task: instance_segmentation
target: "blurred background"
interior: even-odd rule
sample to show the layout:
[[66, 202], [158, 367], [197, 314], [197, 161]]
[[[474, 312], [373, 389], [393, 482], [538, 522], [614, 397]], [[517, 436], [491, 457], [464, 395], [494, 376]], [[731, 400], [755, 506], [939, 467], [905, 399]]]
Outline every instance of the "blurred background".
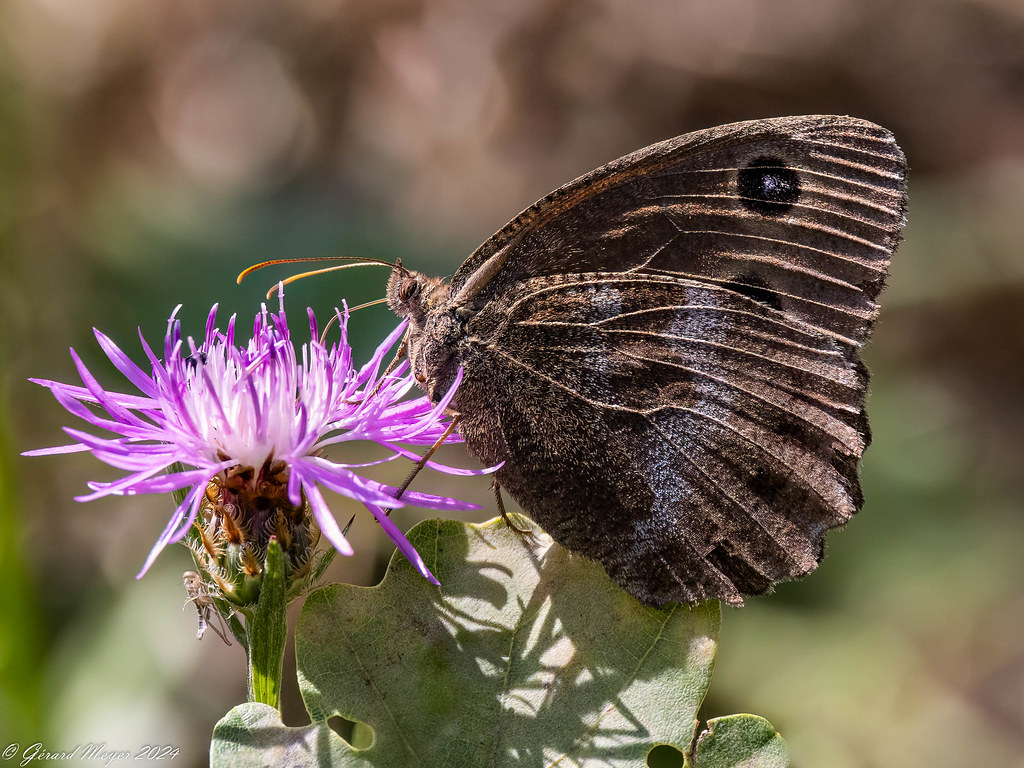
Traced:
[[[29, 376], [74, 381], [70, 345], [107, 384], [122, 386], [91, 336], [97, 326], [140, 360], [136, 329], [158, 343], [171, 310], [181, 302], [185, 331], [199, 336], [211, 302], [248, 319], [281, 270], [234, 285], [238, 271], [262, 259], [347, 254], [395, 259], [428, 273], [451, 274], [476, 245], [532, 201], [569, 179], [641, 146], [691, 130], [743, 119], [804, 113], [851, 113], [893, 129], [911, 164], [909, 223], [867, 357], [874, 374], [869, 406], [875, 440], [864, 461], [865, 508], [846, 530], [831, 534], [828, 557], [815, 575], [724, 615], [718, 667], [703, 717], [746, 710], [766, 716], [786, 736], [796, 766], [1024, 766], [1024, 519], [1021, 493], [1024, 416], [1024, 7], [1020, 0], [693, 0], [528, 0], [502, 4], [448, 0], [293, 0], [288, 3], [218, 3], [199, 0], [3, 0], [0, 11], [0, 743], [43, 741], [51, 750], [104, 740], [112, 749], [171, 743], [182, 749], [176, 765], [203, 766], [213, 723], [245, 696], [243, 653], [212, 636], [195, 643], [195, 613], [182, 608], [186, 549], [170, 548], [141, 582], [133, 578], [171, 511], [170, 499], [141, 497], [74, 503], [87, 481], [119, 475], [86, 455], [23, 459], [22, 450], [64, 443], [69, 417]], [[287, 290], [292, 312], [382, 296], [385, 270], [362, 269], [299, 283]], [[393, 548], [364, 513], [352, 528], [356, 556], [336, 559], [331, 579], [375, 584]], [[422, 487], [485, 504], [479, 521], [495, 513], [486, 478], [421, 477]], [[379, 306], [353, 318], [354, 344], [366, 356], [396, 321]], [[301, 723], [303, 709], [291, 691], [286, 717]], [[404, 509], [398, 521], [406, 529], [422, 516]], [[474, 466], [457, 447], [446, 459]], [[339, 520], [354, 511], [337, 501]]]

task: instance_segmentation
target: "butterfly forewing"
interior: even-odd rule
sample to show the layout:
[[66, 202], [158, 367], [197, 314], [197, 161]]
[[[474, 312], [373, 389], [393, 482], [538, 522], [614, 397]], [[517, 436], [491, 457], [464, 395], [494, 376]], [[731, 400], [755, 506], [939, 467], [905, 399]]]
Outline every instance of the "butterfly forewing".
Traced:
[[454, 276], [444, 312], [459, 309], [465, 325], [453, 356], [466, 373], [456, 399], [468, 447], [487, 463], [505, 462], [496, 478], [560, 543], [600, 561], [621, 586], [649, 604], [719, 598], [733, 603], [814, 569], [820, 559], [826, 530], [842, 525], [861, 505], [857, 463], [870, 437], [863, 409], [867, 378], [857, 348], [867, 339], [905, 212], [905, 161], [888, 131], [853, 118], [805, 117], [740, 123], [684, 136], [639, 151], [568, 184], [524, 212], [478, 249]]
[[878, 126], [851, 118], [816, 116], [739, 123], [690, 134], [642, 149], [568, 184], [526, 210], [482, 246], [461, 267], [452, 280], [453, 295], [485, 260], [499, 252], [505, 264], [478, 299], [482, 303], [516, 290], [516, 284], [533, 276], [601, 271], [660, 272], [726, 284], [829, 332], [861, 343], [877, 308], [873, 300], [881, 289], [902, 226], [905, 204], [905, 161], [891, 134]]

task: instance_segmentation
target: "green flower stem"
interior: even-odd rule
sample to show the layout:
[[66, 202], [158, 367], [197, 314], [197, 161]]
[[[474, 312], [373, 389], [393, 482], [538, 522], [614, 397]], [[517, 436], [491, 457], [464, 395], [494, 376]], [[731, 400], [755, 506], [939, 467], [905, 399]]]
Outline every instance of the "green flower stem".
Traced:
[[286, 641], [286, 593], [284, 557], [280, 544], [272, 537], [268, 545], [262, 585], [258, 602], [247, 624], [248, 632], [248, 658], [249, 666], [248, 679], [249, 701], [266, 704], [279, 710], [283, 670], [283, 660]]

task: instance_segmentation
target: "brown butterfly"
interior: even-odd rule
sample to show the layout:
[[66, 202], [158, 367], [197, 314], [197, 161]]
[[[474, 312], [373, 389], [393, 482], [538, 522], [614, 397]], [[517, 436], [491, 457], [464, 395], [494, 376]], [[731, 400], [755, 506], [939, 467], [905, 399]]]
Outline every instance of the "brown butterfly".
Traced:
[[525, 210], [475, 251], [448, 282], [395, 266], [387, 288], [388, 306], [410, 322], [406, 351], [425, 392], [436, 398], [447, 390], [460, 367], [465, 375], [453, 403], [469, 450], [487, 466], [504, 462], [495, 479], [557, 542], [602, 564], [614, 580], [641, 601], [655, 605], [717, 598], [733, 604], [814, 570], [822, 557], [826, 531], [844, 525], [863, 503], [857, 466], [871, 435], [863, 407], [869, 375], [857, 352], [870, 333], [891, 259], [906, 216], [906, 162], [890, 131], [849, 116], [805, 116], [743, 122], [695, 132], [644, 148], [572, 181]]

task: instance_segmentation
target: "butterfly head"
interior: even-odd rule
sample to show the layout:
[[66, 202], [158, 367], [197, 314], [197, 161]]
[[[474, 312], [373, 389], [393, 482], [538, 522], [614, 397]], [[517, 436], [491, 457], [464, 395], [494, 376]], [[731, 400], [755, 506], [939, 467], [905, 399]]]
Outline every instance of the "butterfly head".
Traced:
[[393, 268], [387, 286], [386, 295], [388, 307], [400, 317], [408, 318], [414, 330], [422, 329], [430, 311], [443, 302], [447, 296], [447, 290], [441, 278], [429, 277], [421, 273], [406, 269], [399, 259]]

